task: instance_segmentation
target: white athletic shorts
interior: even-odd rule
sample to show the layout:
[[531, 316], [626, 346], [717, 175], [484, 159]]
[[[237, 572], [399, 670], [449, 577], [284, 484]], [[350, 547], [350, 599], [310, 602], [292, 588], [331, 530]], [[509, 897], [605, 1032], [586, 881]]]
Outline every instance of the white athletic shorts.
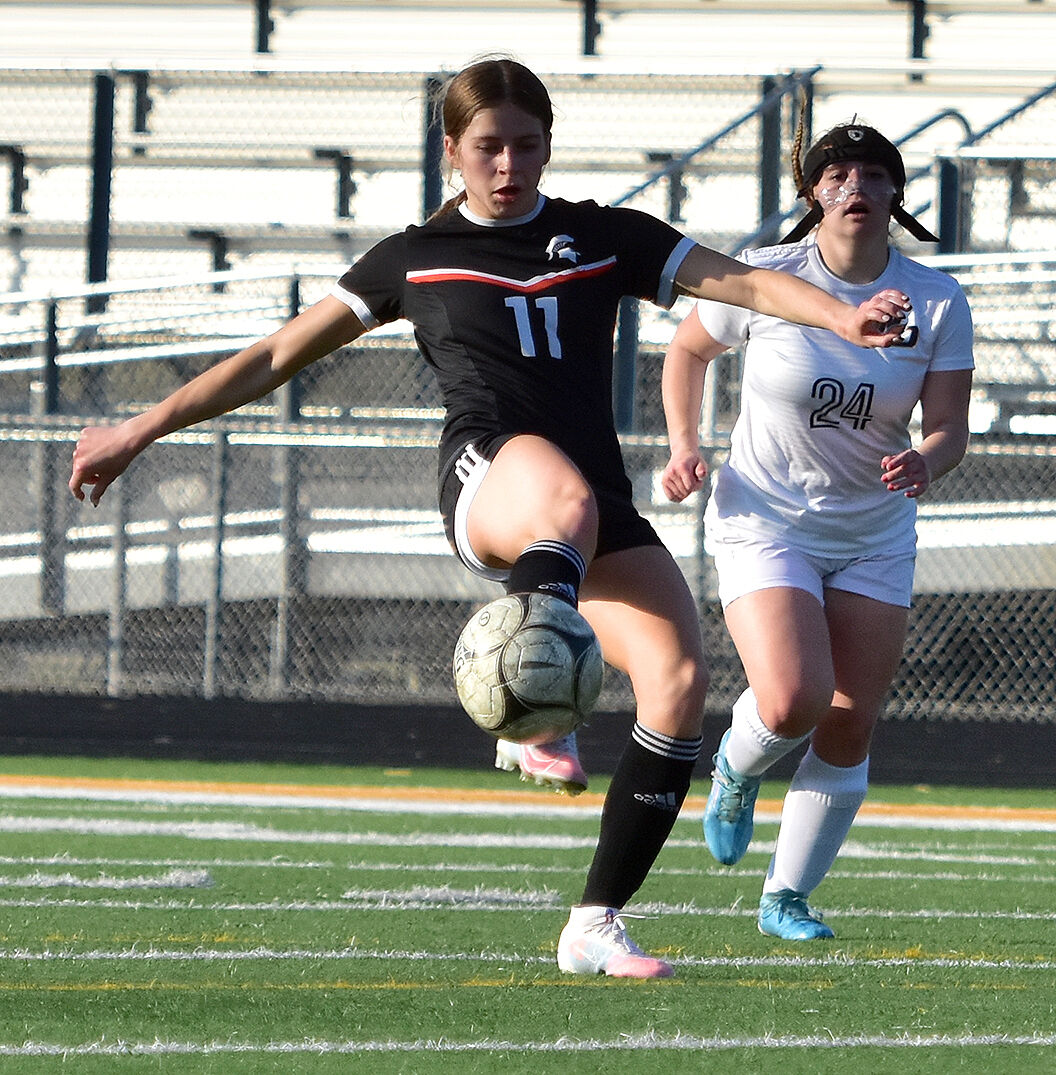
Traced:
[[915, 561], [915, 540], [905, 546], [871, 556], [847, 559], [818, 556], [762, 536], [727, 533], [720, 541], [709, 535], [707, 550], [713, 558], [717, 573], [719, 598], [723, 608], [745, 594], [772, 587], [788, 587], [802, 589], [814, 595], [823, 605], [825, 589], [836, 589], [858, 594], [889, 604], [907, 608], [911, 606]]

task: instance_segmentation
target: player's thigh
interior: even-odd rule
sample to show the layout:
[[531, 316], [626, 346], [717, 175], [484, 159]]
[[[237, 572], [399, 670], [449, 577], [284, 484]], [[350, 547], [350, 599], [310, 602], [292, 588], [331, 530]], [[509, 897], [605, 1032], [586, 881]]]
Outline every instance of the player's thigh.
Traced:
[[755, 696], [760, 715], [772, 730], [792, 736], [806, 734], [827, 711], [834, 687], [834, 676], [829, 644], [829, 631], [823, 606], [813, 594], [793, 586], [772, 586], [744, 594], [727, 605], [725, 612], [726, 623]]
[[575, 545], [588, 561], [593, 556], [597, 535], [597, 508], [592, 491], [577, 467], [558, 447], [540, 436], [520, 435], [509, 440], [498, 451], [473, 499], [467, 522], [467, 529], [472, 548], [487, 564], [496, 561], [511, 564], [529, 543], [544, 538], [564, 539]]
[[908, 624], [909, 609], [847, 591], [827, 589], [825, 611], [829, 630], [831, 651], [835, 675], [835, 704], [878, 713], [901, 662]]
[[665, 547], [650, 544], [607, 554], [592, 561], [580, 594], [580, 610], [597, 634], [607, 662], [629, 674], [635, 693], [640, 718], [657, 730], [674, 735], [698, 735], [708, 680], [697, 607], [681, 571]]
[[869, 755], [874, 730], [902, 656], [909, 610], [851, 592], [829, 589], [826, 593], [826, 612], [829, 624], [836, 685], [830, 709], [814, 732], [812, 743], [817, 756], [830, 764], [843, 767], [857, 765]]

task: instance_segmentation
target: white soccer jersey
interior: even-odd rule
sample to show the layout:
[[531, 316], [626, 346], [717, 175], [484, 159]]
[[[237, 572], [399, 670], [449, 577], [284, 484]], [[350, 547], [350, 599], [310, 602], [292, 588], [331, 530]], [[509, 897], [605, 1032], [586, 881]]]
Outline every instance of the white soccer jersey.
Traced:
[[909, 296], [914, 308], [900, 342], [887, 348], [859, 348], [826, 330], [801, 327], [769, 316], [701, 299], [695, 310], [709, 335], [733, 348], [746, 341], [740, 412], [733, 431], [730, 458], [716, 476], [706, 513], [709, 538], [743, 532], [779, 539], [815, 555], [852, 558], [907, 546], [914, 541], [916, 504], [913, 499], [888, 491], [881, 481], [881, 459], [911, 447], [909, 423], [928, 370], [973, 369], [973, 337], [970, 310], [960, 286], [950, 276], [910, 260], [892, 249], [886, 270], [877, 280], [865, 285], [849, 284], [828, 271], [814, 241], [747, 251], [740, 257], [751, 264], [794, 273], [855, 307], [882, 289], [896, 289]]

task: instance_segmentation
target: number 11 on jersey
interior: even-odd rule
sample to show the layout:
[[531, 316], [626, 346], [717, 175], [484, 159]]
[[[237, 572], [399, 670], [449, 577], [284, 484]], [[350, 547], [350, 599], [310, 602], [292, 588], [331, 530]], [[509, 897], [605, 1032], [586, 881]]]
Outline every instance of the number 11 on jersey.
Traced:
[[[537, 349], [528, 298], [524, 295], [505, 298], [505, 305], [513, 311], [515, 319], [522, 355], [526, 357], [536, 357]], [[558, 316], [556, 296], [542, 296], [534, 299], [534, 307], [542, 313], [543, 330], [545, 334], [548, 353], [555, 359], [562, 359], [562, 353], [557, 328]]]

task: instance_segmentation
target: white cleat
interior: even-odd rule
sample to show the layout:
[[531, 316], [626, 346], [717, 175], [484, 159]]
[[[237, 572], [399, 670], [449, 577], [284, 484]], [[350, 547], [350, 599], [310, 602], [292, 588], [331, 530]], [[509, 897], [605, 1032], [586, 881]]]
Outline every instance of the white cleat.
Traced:
[[620, 912], [611, 908], [599, 907], [578, 907], [573, 909], [560, 937], [557, 956], [559, 969], [563, 972], [577, 974], [604, 974], [608, 976], [630, 978], [671, 978], [674, 972], [672, 966], [664, 961], [647, 955], [628, 935]]

